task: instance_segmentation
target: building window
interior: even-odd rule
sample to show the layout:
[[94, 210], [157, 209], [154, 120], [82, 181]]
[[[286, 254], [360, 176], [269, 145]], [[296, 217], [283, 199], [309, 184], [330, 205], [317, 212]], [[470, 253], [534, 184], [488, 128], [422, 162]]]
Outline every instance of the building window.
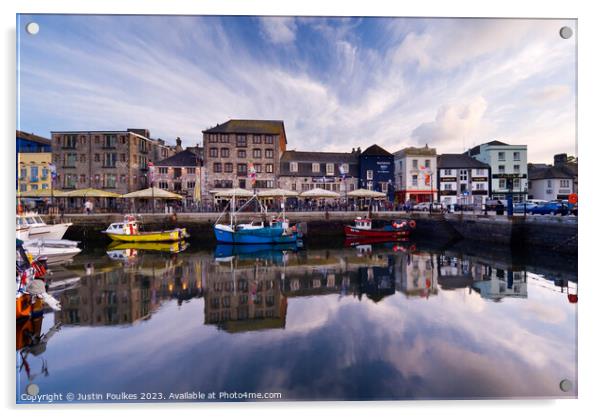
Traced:
[[349, 172], [349, 164], [345, 163], [342, 163], [340, 167], [342, 174], [348, 174]]
[[217, 143], [218, 140], [217, 135], [218, 134], [209, 134], [209, 142], [212, 143]]
[[106, 174], [105, 177], [105, 182], [104, 187], [107, 188], [115, 188], [116, 186], [116, 174]]
[[233, 171], [233, 164], [231, 163], [225, 163], [224, 166], [224, 171], [227, 173], [232, 173]]
[[246, 150], [243, 150], [241, 149], [237, 151], [237, 157], [240, 158], [246, 158]]
[[213, 168], [214, 173], [221, 173], [222, 171], [222, 165], [223, 164], [215, 162], [213, 166], [214, 170]]
[[498, 184], [499, 184], [499, 188], [501, 189], [505, 189], [506, 187], [506, 179], [499, 179]]
[[44, 183], [42, 185], [42, 189], [48, 189], [48, 184]]
[[253, 150], [253, 158], [261, 158], [261, 149], [256, 148], [254, 149]]
[[257, 173], [262, 173], [262, 165], [260, 164], [256, 164], [254, 165], [256, 172]]
[[505, 161], [505, 152], [498, 152], [498, 160], [501, 161]]
[[190, 189], [194, 189], [195, 187], [195, 183], [194, 181], [191, 181], [187, 182], [187, 188]]
[[122, 153], [121, 155], [120, 153], [120, 161], [122, 162], [126, 162], [126, 154]]
[[520, 152], [515, 152], [514, 151], [513, 156], [514, 161], [520, 161]]
[[116, 147], [116, 135], [112, 134], [106, 134], [104, 135], [103, 148], [106, 148], [111, 149]]
[[291, 185], [291, 189], [292, 191], [296, 191], [297, 190], [297, 186], [296, 188], [297, 185], [296, 182], [293, 182]]
[[164, 181], [162, 181], [158, 183], [158, 187], [162, 189], [167, 190], [168, 188], [168, 183]]
[[513, 180], [513, 189], [515, 190], [519, 190], [520, 188], [520, 179], [516, 178], [514, 179]]
[[117, 154], [115, 153], [105, 153], [105, 156], [104, 163], [103, 167], [114, 168], [116, 165], [117, 158]]
[[520, 165], [514, 165], [514, 173], [520, 173]]
[[274, 150], [272, 149], [266, 149], [265, 152], [265, 157], [270, 159], [274, 157]]
[[312, 172], [315, 173], [319, 173], [320, 171], [320, 164], [318, 163], [312, 163]]
[[445, 169], [444, 172], [444, 176], [451, 176], [452, 174], [452, 170], [450, 169]]
[[247, 145], [247, 139], [246, 135], [237, 135], [236, 140], [236, 146], [239, 147], [246, 147]]
[[244, 179], [239, 179], [239, 188], [245, 189], [246, 187], [246, 180]]
[[499, 165], [498, 168], [498, 172], [502, 174], [506, 173], [505, 172], [505, 166], [503, 165]]
[[63, 148], [70, 149], [74, 149], [76, 148], [77, 140], [77, 136], [75, 135], [65, 135], [64, 137]]
[[463, 181], [467, 181], [468, 179], [468, 171], [466, 170], [460, 170], [460, 180]]
[[413, 176], [412, 174], [412, 186], [417, 186], [418, 184], [418, 176], [414, 174]]
[[274, 136], [272, 135], [266, 135], [265, 138], [265, 143], [268, 144], [273, 144], [274, 142]]
[[229, 136], [226, 134], [222, 134], [220, 137], [220, 142], [223, 143], [229, 143]]
[[373, 180], [373, 170], [367, 170], [366, 173], [366, 179], [369, 180]]
[[126, 183], [126, 176], [125, 174], [121, 174], [120, 177], [120, 183]]
[[290, 172], [298, 172], [298, 163], [296, 162], [290, 162], [289, 164], [289, 168]]
[[475, 186], [476, 190], [485, 190], [485, 184], [483, 183], [475, 183]]
[[326, 175], [332, 176], [333, 174], [334, 176], [334, 164], [332, 163], [327, 163], [326, 166]]
[[193, 167], [187, 167], [187, 174], [192, 174], [193, 176], [196, 172], [196, 169]]
[[158, 173], [161, 174], [168, 174], [168, 167], [158, 167]]
[[83, 184], [84, 183], [86, 182], [86, 176], [85, 174], [81, 174], [79, 180], [79, 182]]
[[426, 160], [425, 161], [425, 168], [430, 168], [431, 166], [431, 161], [432, 160], [428, 159]]
[[221, 148], [220, 152], [220, 156], [223, 158], [228, 158], [230, 154], [229, 153], [229, 148]]
[[218, 148], [210, 148], [210, 157], [215, 158], [219, 157], [218, 156]]
[[412, 161], [412, 168], [414, 169], [418, 169], [418, 161], [419, 160], [415, 159], [413, 160]]
[[476, 174], [477, 176], [481, 176], [485, 175], [485, 170], [481, 168], [480, 169], [476, 169]]
[[452, 190], [452, 185], [449, 183], [445, 183], [444, 186], [444, 190]]
[[569, 180], [560, 180], [560, 187], [564, 188], [568, 188], [570, 185], [570, 184]]
[[253, 138], [253, 144], [261, 144], [261, 136], [259, 135], [254, 135]]
[[265, 168], [266, 173], [273, 173], [274, 169], [272, 168], [274, 167], [273, 164], [267, 164], [266, 163]]
[[552, 187], [552, 180], [547, 180], [547, 187], [550, 188]]
[[246, 175], [247, 173], [247, 164], [243, 164], [239, 163], [238, 165], [237, 163], [237, 174], [240, 175]]
[[173, 182], [174, 192], [178, 192], [182, 190], [182, 183], [180, 182]]

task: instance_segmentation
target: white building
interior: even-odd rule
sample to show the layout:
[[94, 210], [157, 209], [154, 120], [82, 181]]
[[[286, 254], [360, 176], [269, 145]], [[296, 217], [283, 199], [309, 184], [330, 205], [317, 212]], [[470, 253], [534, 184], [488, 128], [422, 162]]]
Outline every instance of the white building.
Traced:
[[529, 178], [528, 195], [530, 199], [539, 199], [548, 201], [557, 199], [566, 200], [571, 193], [577, 193], [577, 163], [567, 162], [567, 154], [559, 154], [554, 156], [554, 165], [538, 164], [529, 164], [528, 170], [529, 174]]
[[422, 148], [408, 147], [394, 153], [395, 179], [396, 201], [402, 203], [410, 200], [415, 203], [436, 201], [438, 196], [437, 183], [437, 156], [435, 148], [429, 148], [428, 145]]
[[523, 201], [527, 198], [528, 184], [527, 145], [512, 145], [498, 141], [492, 141], [487, 143], [479, 145], [467, 151], [466, 154], [490, 166], [491, 170], [491, 197], [497, 199], [505, 199], [508, 194], [512, 195], [513, 201], [518, 202]]
[[473, 158], [465, 154], [443, 154], [438, 157], [437, 163], [438, 175], [437, 187], [442, 203], [447, 206], [454, 204], [472, 206], [480, 208], [489, 195], [491, 178], [489, 165]]

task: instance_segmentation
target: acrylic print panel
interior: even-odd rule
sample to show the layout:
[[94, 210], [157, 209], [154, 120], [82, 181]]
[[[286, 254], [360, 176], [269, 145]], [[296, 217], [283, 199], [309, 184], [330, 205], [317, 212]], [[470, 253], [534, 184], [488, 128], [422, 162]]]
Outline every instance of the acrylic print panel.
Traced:
[[33, 261], [21, 256], [17, 276], [16, 399], [17, 403], [202, 402], [328, 400], [535, 399], [577, 397], [577, 277], [576, 20], [518, 19], [63, 15], [17, 15], [18, 99], [16, 184], [18, 233]]

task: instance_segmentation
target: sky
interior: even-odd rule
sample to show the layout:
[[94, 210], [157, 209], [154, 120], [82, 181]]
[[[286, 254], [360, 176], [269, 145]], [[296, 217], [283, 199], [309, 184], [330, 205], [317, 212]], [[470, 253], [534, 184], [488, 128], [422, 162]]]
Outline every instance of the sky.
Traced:
[[[348, 151], [377, 144], [391, 152], [410, 146], [434, 146], [438, 153], [460, 153], [473, 146], [493, 140], [527, 145], [529, 162], [551, 163], [555, 153], [576, 154], [576, 34], [565, 40], [558, 35], [561, 26], [570, 26], [576, 33], [576, 20], [274, 17], [193, 16], [25, 15], [18, 16], [18, 129], [48, 137], [53, 130], [124, 130], [128, 128], [148, 128], [153, 136], [173, 144], [178, 136], [186, 147], [202, 143], [202, 131], [231, 119], [257, 119], [284, 120], [289, 149], [312, 151]], [[25, 25], [33, 20], [41, 26], [37, 35], [26, 34]]]

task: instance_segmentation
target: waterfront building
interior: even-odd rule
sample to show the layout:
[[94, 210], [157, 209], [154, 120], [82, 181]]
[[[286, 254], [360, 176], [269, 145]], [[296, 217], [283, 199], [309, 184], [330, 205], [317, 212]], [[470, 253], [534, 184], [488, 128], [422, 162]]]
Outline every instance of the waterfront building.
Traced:
[[435, 266], [435, 261], [432, 254], [421, 252], [413, 252], [411, 253], [401, 254], [397, 257], [394, 265], [395, 277], [395, 286], [396, 290], [402, 293], [408, 298], [413, 298], [418, 297], [423, 298], [427, 298], [438, 294], [438, 272]]
[[172, 192], [182, 195], [184, 198], [184, 205], [189, 208], [194, 202], [194, 192], [196, 184], [202, 179], [202, 148], [198, 147], [190, 147], [172, 156], [154, 163], [152, 177], [154, 186]]
[[283, 152], [280, 164], [278, 183], [279, 187], [301, 193], [316, 188], [320, 188], [340, 193], [344, 197], [347, 192], [355, 190], [358, 186], [358, 176], [359, 168], [358, 159], [359, 153], [354, 150], [350, 153], [332, 152], [309, 152], [292, 150]]
[[554, 156], [554, 165], [540, 164], [528, 164], [528, 195], [529, 199], [553, 200], [557, 199], [566, 200], [571, 193], [577, 193], [577, 189], [578, 169], [577, 162], [569, 161], [566, 154], [558, 154]]
[[16, 130], [16, 153], [29, 153], [48, 152], [52, 151], [51, 143], [50, 139], [39, 136], [32, 133], [27, 133], [22, 131]]
[[53, 160], [57, 169], [57, 176], [55, 184], [58, 188], [66, 190], [84, 188], [89, 188], [105, 189], [116, 193], [123, 194], [145, 188], [150, 187], [149, 170], [148, 163], [164, 159], [176, 153], [175, 147], [168, 146], [162, 139], [151, 139], [148, 129], [128, 129], [124, 131], [52, 131], [52, 144]]
[[401, 204], [409, 200], [416, 203], [437, 201], [438, 194], [437, 185], [437, 156], [435, 148], [430, 148], [427, 146], [419, 148], [415, 147], [408, 147], [394, 153], [395, 179], [395, 200]]
[[441, 203], [447, 206], [454, 204], [474, 206], [480, 209], [485, 202], [489, 194], [490, 186], [490, 168], [487, 164], [477, 160], [465, 154], [441, 154], [437, 159], [437, 188], [439, 192]]
[[524, 201], [527, 197], [528, 178], [527, 159], [527, 145], [513, 145], [495, 140], [476, 146], [464, 153], [480, 161], [489, 165], [491, 170], [491, 197], [495, 199], [506, 199], [506, 195], [511, 195], [514, 202], [519, 202]]
[[[287, 140], [283, 121], [271, 120], [237, 120], [233, 119], [209, 129], [203, 131], [203, 155], [204, 175], [202, 181], [203, 198], [209, 200], [211, 190], [228, 188], [257, 189], [266, 189], [275, 188], [279, 172], [281, 158], [286, 149]], [[251, 168], [254, 173], [255, 185], [249, 176]]]
[[18, 155], [18, 161], [17, 166], [18, 174], [17, 191], [18, 193], [30, 191], [34, 191], [40, 189], [50, 189], [52, 178], [50, 165], [51, 165], [52, 154], [49, 152], [20, 152]]
[[388, 198], [392, 201], [394, 196], [394, 156], [390, 153], [377, 145], [372, 145], [364, 151], [359, 154], [359, 188], [382, 192], [387, 194]]

